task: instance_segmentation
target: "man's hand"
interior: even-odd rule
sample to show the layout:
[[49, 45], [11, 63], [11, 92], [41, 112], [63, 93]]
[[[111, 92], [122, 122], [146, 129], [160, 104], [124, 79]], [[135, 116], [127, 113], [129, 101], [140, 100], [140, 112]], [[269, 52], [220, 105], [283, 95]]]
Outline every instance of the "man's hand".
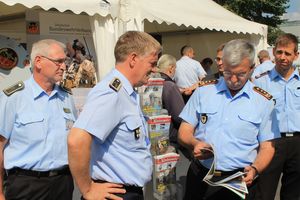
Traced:
[[198, 141], [194, 146], [193, 153], [194, 157], [198, 159], [203, 160], [210, 158], [213, 156], [212, 149], [212, 147], [208, 144], [202, 141]]
[[246, 172], [246, 175], [243, 179], [243, 181], [245, 181], [247, 186], [250, 186], [253, 182], [257, 175], [258, 175], [256, 170], [254, 170], [256, 169], [250, 166], [246, 166], [244, 169], [244, 172]]
[[127, 192], [125, 191], [127, 190], [123, 189], [123, 186], [119, 184], [109, 183], [96, 183], [92, 182], [90, 186], [90, 188], [87, 193], [83, 195], [83, 198], [86, 200], [104, 200], [108, 199], [115, 200], [123, 200], [123, 198], [119, 197], [116, 195], [114, 194], [123, 194]]

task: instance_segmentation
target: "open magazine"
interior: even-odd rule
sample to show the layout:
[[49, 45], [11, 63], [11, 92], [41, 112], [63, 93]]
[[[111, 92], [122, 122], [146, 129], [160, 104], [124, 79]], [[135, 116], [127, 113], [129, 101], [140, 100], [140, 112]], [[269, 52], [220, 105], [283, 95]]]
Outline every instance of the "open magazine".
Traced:
[[236, 172], [236, 173], [222, 179], [220, 179], [220, 177], [213, 176], [217, 173], [215, 169], [216, 156], [215, 156], [213, 147], [211, 148], [212, 149], [208, 148], [201, 149], [202, 153], [212, 154], [213, 156], [213, 161], [209, 170], [205, 177], [203, 179], [206, 183], [212, 186], [221, 186], [226, 188], [230, 190], [239, 196], [243, 199], [247, 198], [246, 197], [246, 194], [248, 194], [248, 190], [246, 184], [242, 179], [245, 174], [245, 172]]

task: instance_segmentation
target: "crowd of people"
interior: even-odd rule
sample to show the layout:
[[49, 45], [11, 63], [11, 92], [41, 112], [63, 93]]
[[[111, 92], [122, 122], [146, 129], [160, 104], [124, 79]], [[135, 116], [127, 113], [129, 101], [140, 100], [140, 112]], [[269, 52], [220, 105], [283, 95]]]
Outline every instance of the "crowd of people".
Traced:
[[[225, 177], [238, 171], [245, 172], [243, 179], [248, 187], [247, 200], [270, 200], [274, 199], [279, 179], [282, 173], [281, 200], [300, 200], [300, 146], [300, 126], [298, 122], [300, 117], [300, 73], [292, 64], [299, 57], [297, 37], [291, 34], [283, 34], [277, 38], [273, 52], [275, 60], [271, 61], [268, 51], [262, 50], [256, 55], [254, 45], [245, 39], [235, 39], [219, 46], [216, 51], [215, 61], [217, 68], [215, 74], [211, 68], [214, 60], [205, 57], [201, 62], [195, 60], [195, 50], [187, 44], [180, 50], [182, 56], [177, 62], [174, 56], [166, 54], [161, 55], [162, 47], [154, 38], [145, 32], [129, 31], [120, 36], [115, 46], [114, 52], [116, 63], [115, 68], [91, 89], [81, 114], [77, 116], [71, 90], [61, 85], [66, 67], [66, 46], [58, 41], [50, 39], [41, 40], [33, 44], [31, 54], [34, 74], [24, 82], [19, 82], [1, 92], [0, 99], [0, 200], [52, 200], [65, 200], [72, 199], [74, 179], [84, 199], [145, 200], [143, 188], [152, 178], [153, 165], [150, 150], [151, 145], [146, 120], [140, 106], [140, 98], [135, 88], [146, 84], [152, 73], [159, 73], [164, 80], [162, 99], [163, 106], [171, 117], [170, 135], [170, 143], [191, 161], [186, 177], [184, 200], [204, 199], [208, 200], [229, 199], [241, 199], [229, 189], [213, 187], [202, 181], [212, 163], [211, 154], [204, 153], [203, 149], [214, 149], [216, 158], [215, 176]], [[260, 65], [254, 66], [257, 55]]]

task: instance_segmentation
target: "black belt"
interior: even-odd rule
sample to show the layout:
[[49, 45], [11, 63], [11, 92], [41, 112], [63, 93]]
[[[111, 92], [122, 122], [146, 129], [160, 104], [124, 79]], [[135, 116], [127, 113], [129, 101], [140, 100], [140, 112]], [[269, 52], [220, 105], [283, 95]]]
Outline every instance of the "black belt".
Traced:
[[23, 175], [27, 176], [42, 177], [51, 177], [61, 175], [66, 175], [71, 174], [68, 166], [67, 166], [60, 169], [53, 170], [47, 171], [37, 171], [24, 169], [18, 168], [14, 168], [7, 170], [6, 171], [8, 176], [11, 175]]
[[[122, 184], [124, 189], [126, 190], [126, 192], [136, 193], [139, 194], [143, 195], [143, 188], [138, 186], [132, 185]], [[107, 181], [99, 180], [93, 180], [94, 182], [99, 183], [107, 183]]]
[[300, 136], [300, 132], [281, 132], [281, 137], [291, 137]]
[[[240, 171], [243, 172], [244, 170], [243, 168], [239, 168], [231, 171], [229, 171], [215, 170], [214, 175], [215, 177], [226, 176], [227, 176], [235, 174], [235, 173]], [[195, 160], [192, 161], [196, 164], [197, 167], [201, 169], [209, 171], [208, 170], [208, 169], [202, 165], [199, 161]]]

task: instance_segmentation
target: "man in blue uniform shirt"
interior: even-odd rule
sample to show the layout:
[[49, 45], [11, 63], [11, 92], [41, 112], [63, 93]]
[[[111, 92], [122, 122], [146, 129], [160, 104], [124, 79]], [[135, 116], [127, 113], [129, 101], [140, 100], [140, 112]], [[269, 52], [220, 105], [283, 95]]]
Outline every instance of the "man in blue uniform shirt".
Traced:
[[275, 64], [271, 61], [271, 59], [267, 50], [261, 50], [258, 54], [258, 56], [260, 64], [257, 66], [255, 68], [251, 77], [253, 81], [256, 77], [257, 77], [264, 72], [268, 71], [274, 68]]
[[278, 183], [281, 174], [282, 172], [280, 199], [285, 200], [293, 200], [300, 199], [300, 122], [300, 78], [299, 71], [293, 67], [293, 62], [299, 57], [298, 46], [298, 41], [297, 37], [291, 34], [284, 34], [277, 38], [273, 52], [275, 59], [275, 68], [254, 78], [254, 83], [272, 94], [276, 103], [275, 107], [276, 113], [276, 119], [279, 123], [278, 124], [281, 135], [281, 138], [275, 141], [276, 153], [270, 165], [262, 175], [260, 184], [259, 185], [259, 195], [257, 199], [263, 199], [265, 200], [274, 199]]
[[[76, 114], [73, 101], [68, 91], [58, 86], [56, 83], [61, 81], [66, 66], [64, 62], [66, 58], [64, 44], [54, 40], [42, 40], [33, 44], [31, 58], [34, 67], [32, 77], [28, 80], [24, 82], [20, 82], [13, 86], [4, 90], [0, 95], [0, 146], [1, 152], [0, 161], [5, 164], [1, 166], [1, 174], [7, 173], [7, 178], [5, 186], [5, 199], [35, 200], [68, 200], [72, 199], [73, 187], [73, 181], [68, 167], [67, 148], [67, 135], [75, 120]], [[2, 188], [3, 178], [1, 175], [0, 200], [4, 198]]]
[[82, 194], [84, 199], [112, 199], [139, 200], [143, 199], [143, 193], [142, 188], [147, 182], [151, 180], [152, 170], [152, 158], [150, 152], [150, 143], [145, 120], [140, 108], [139, 100], [139, 96], [134, 88], [147, 83], [149, 76], [155, 69], [161, 48], [160, 44], [151, 36], [147, 33], [135, 31], [129, 31], [122, 35], [118, 40], [115, 47], [116, 68], [91, 90], [83, 110], [71, 131], [68, 140], [70, 169], [79, 188]]
[[253, 69], [254, 59], [255, 54], [253, 45], [244, 40], [232, 40], [225, 45], [223, 52], [223, 57], [224, 77], [218, 80], [203, 82], [193, 95], [180, 115], [183, 120], [179, 130], [179, 141], [184, 145], [193, 151], [194, 159], [191, 164], [187, 174], [185, 200], [204, 199], [214, 200], [221, 199], [239, 199], [241, 198], [226, 188], [219, 188], [213, 193], [208, 191], [216, 189], [202, 181], [207, 172], [211, 164], [211, 159], [207, 159], [206, 155], [202, 153], [201, 149], [214, 147], [216, 160], [216, 169], [215, 176], [225, 177], [238, 171], [242, 171], [246, 172], [244, 180], [248, 187], [249, 193], [246, 199], [254, 199], [255, 191], [255, 177], [265, 169], [273, 157], [274, 151], [271, 140], [276, 136], [276, 130], [272, 130], [272, 123], [271, 118], [274, 105], [271, 99], [271, 95], [256, 87], [248, 80]]

